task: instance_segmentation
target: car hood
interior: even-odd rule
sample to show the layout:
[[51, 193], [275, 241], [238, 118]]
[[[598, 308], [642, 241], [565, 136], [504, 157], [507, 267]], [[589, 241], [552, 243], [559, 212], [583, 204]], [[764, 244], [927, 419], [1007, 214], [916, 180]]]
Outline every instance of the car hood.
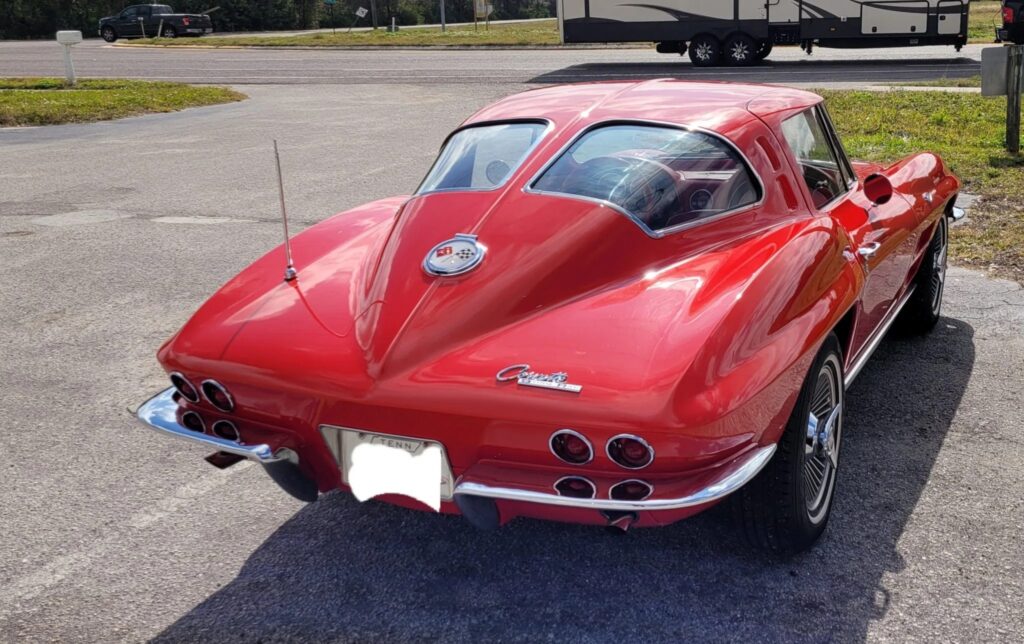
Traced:
[[[217, 375], [227, 380], [253, 380], [274, 389], [286, 388], [378, 404], [441, 410], [459, 406], [485, 414], [513, 394], [524, 403], [519, 413], [544, 418], [573, 395], [539, 390], [526, 392], [496, 384], [496, 372], [511, 365], [528, 364], [535, 372], [567, 372], [570, 383], [583, 385], [578, 412], [592, 420], [662, 417], [665, 422], [677, 422], [680, 405], [693, 406], [693, 395], [680, 402], [675, 391], [710, 392], [718, 378], [742, 363], [755, 370], [744, 376], [752, 393], [775, 375], [749, 361], [770, 334], [779, 310], [757, 312], [771, 303], [792, 301], [797, 281], [779, 278], [757, 286], [757, 297], [744, 297], [781, 247], [822, 243], [806, 234], [807, 223], [789, 222], [754, 235], [737, 236], [750, 222], [701, 227], [662, 239], [651, 238], [623, 214], [600, 204], [543, 195], [511, 194], [500, 200], [481, 193], [443, 193], [377, 202], [327, 220], [296, 237], [293, 244], [298, 280], [283, 282], [284, 252], [277, 248], [223, 287], [160, 352], [166, 368]], [[449, 278], [426, 275], [421, 265], [431, 248], [459, 233], [475, 234], [488, 249], [484, 262], [469, 274]], [[698, 402], [709, 417], [723, 413], [732, 403], [714, 394]], [[756, 333], [742, 338], [721, 330], [726, 321], [752, 320]]]

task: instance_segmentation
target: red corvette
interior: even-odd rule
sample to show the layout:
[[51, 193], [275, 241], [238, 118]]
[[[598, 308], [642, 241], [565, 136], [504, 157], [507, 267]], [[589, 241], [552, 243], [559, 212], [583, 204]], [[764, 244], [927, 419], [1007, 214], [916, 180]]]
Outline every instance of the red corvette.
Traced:
[[460, 514], [487, 529], [521, 516], [617, 527], [667, 525], [728, 498], [744, 533], [756, 544], [780, 553], [806, 549], [820, 536], [830, 516], [840, 458], [844, 394], [894, 321], [911, 332], [926, 333], [940, 317], [950, 219], [963, 215], [954, 205], [960, 182], [935, 154], [919, 153], [888, 168], [849, 162], [819, 95], [778, 87], [662, 81], [555, 86], [511, 96], [479, 111], [450, 136], [416, 194], [376, 201], [328, 219], [296, 236], [291, 247], [296, 273], [286, 272], [283, 246], [257, 261], [220, 289], [158, 353], [173, 386], [143, 405], [137, 414], [149, 427], [215, 449], [208, 460], [222, 468], [246, 458], [260, 462], [284, 489], [304, 501], [338, 488], [400, 505]]

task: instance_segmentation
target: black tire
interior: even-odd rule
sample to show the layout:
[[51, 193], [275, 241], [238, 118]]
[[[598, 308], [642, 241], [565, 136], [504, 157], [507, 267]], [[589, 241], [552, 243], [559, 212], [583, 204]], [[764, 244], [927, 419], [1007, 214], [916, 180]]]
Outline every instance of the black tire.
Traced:
[[174, 27], [166, 24], [163, 28], [162, 36], [166, 38], [173, 39], [177, 37], [176, 31]]
[[926, 251], [914, 280], [915, 290], [901, 312], [897, 323], [899, 331], [911, 335], [924, 335], [932, 331], [940, 319], [948, 259], [948, 241], [949, 227], [948, 218], [943, 215], [937, 225], [931, 241]]
[[118, 37], [116, 32], [111, 26], [105, 26], [101, 31], [101, 36], [103, 40], [109, 43], [112, 43], [116, 41]]
[[688, 45], [688, 52], [690, 59], [694, 66], [703, 67], [715, 66], [720, 64], [722, 53], [721, 43], [713, 36], [706, 34], [702, 34], [695, 37]]
[[771, 53], [773, 49], [773, 43], [770, 41], [761, 41], [759, 44], [759, 48], [756, 54], [756, 59], [760, 61], [766, 59]]
[[834, 333], [828, 336], [814, 361], [802, 387], [792, 414], [783, 433], [774, 456], [754, 480], [730, 497], [733, 516], [748, 541], [755, 547], [780, 555], [791, 555], [805, 550], [812, 546], [825, 530], [831, 512], [836, 483], [842, 434], [843, 383], [842, 354], [839, 341]]
[[724, 47], [723, 56], [726, 63], [732, 66], [748, 66], [754, 64], [757, 60], [757, 53], [760, 48], [758, 42], [748, 35], [743, 33], [738, 33], [730, 37], [726, 42]]

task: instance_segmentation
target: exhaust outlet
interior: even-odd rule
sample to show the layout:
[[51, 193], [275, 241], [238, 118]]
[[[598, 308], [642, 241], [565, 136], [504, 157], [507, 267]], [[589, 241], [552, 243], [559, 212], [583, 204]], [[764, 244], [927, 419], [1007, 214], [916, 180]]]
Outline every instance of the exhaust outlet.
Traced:
[[634, 512], [620, 511], [604, 511], [601, 513], [608, 522], [606, 529], [613, 534], [626, 534], [633, 523], [638, 519], [638, 515]]

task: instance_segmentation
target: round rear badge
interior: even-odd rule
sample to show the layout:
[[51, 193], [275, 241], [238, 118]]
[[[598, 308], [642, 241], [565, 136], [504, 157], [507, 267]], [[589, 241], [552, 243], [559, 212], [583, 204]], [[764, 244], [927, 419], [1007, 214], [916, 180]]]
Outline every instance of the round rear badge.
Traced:
[[424, 260], [423, 267], [428, 274], [438, 276], [451, 276], [463, 274], [473, 269], [481, 263], [486, 252], [486, 248], [478, 242], [476, 235], [458, 234], [454, 238], [440, 243], [431, 249]]

